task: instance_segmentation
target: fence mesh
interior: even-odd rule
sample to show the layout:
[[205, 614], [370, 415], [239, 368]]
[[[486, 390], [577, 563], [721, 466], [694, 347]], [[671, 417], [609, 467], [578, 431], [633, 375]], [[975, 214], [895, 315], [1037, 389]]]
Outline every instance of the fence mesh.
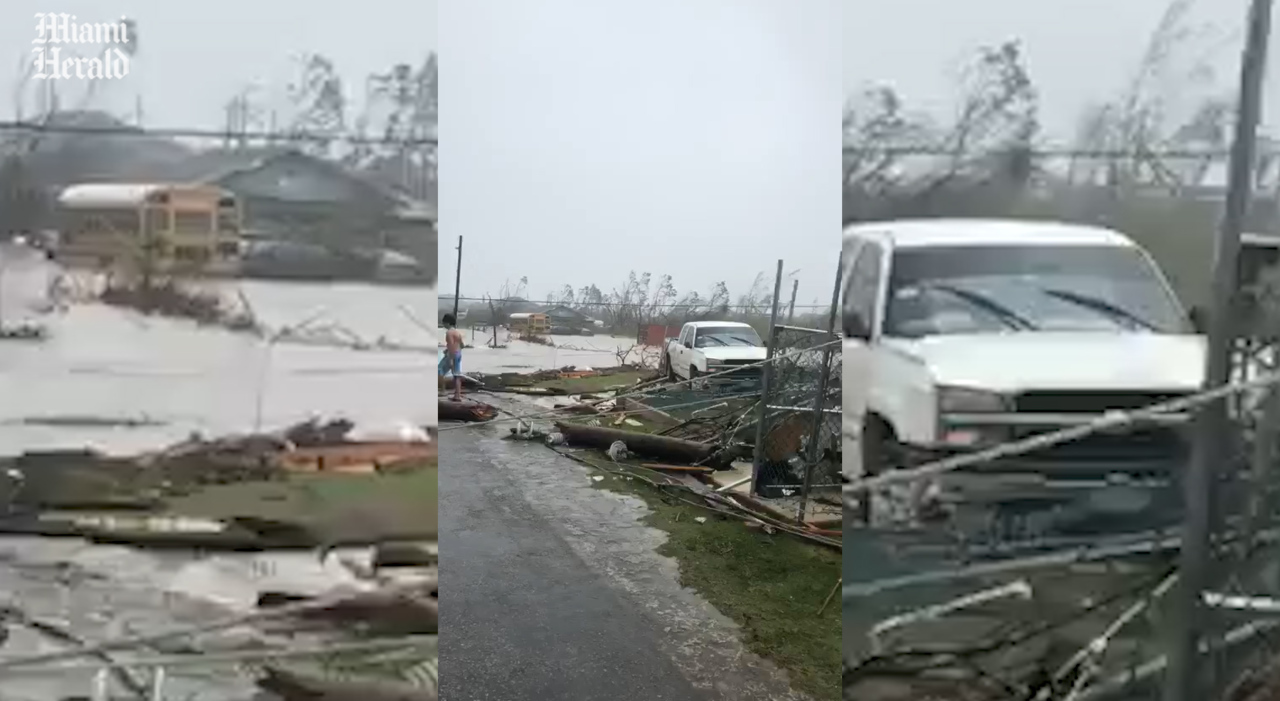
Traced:
[[[766, 414], [763, 462], [759, 485], [762, 494], [778, 493], [782, 496], [790, 496], [801, 489], [810, 455], [816, 459], [811, 476], [811, 486], [820, 489], [838, 487], [840, 483], [840, 444], [841, 355], [839, 347], [830, 343], [838, 338], [822, 330], [788, 326], [777, 326], [771, 343], [775, 357], [764, 401], [769, 408]], [[814, 408], [820, 405], [823, 413], [814, 434]], [[824, 363], [828, 373], [825, 391], [821, 387]]]

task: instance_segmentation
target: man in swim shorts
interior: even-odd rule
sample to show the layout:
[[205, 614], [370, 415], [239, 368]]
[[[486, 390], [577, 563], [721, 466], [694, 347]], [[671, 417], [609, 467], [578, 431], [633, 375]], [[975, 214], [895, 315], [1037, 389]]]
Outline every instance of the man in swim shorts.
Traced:
[[446, 346], [444, 354], [438, 365], [438, 373], [441, 391], [444, 392], [446, 375], [452, 374], [453, 380], [453, 401], [462, 401], [461, 390], [462, 386], [461, 367], [461, 354], [463, 343], [462, 333], [456, 327], [455, 317], [451, 314], [444, 314], [443, 321], [446, 328]]

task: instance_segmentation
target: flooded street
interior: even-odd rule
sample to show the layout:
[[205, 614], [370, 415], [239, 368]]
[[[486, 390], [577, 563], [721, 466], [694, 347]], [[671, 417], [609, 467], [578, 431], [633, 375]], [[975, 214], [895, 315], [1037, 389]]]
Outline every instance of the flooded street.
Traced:
[[[158, 448], [198, 431], [208, 435], [276, 428], [315, 415], [341, 414], [363, 425], [389, 427], [400, 421], [435, 425], [436, 405], [429, 400], [434, 381], [434, 335], [427, 326], [436, 319], [434, 289], [245, 282], [219, 283], [242, 293], [265, 324], [274, 329], [315, 317], [363, 338], [422, 348], [419, 352], [364, 351], [283, 343], [271, 347], [254, 337], [97, 305], [73, 305], [64, 313], [41, 317], [51, 334], [45, 343], [0, 342], [0, 454], [9, 455], [26, 450], [90, 447], [114, 454]], [[200, 557], [170, 552], [155, 554], [64, 539], [4, 538], [0, 540], [0, 590], [33, 617], [54, 621], [90, 642], [116, 635], [169, 629], [178, 623], [211, 620], [254, 605], [257, 590], [266, 587], [319, 592], [351, 577], [333, 558], [323, 567], [313, 553]], [[1, 700], [45, 700], [89, 693], [91, 672], [32, 675], [9, 673], [0, 685]], [[250, 686], [222, 669], [171, 676], [167, 698], [214, 700], [251, 698]], [[5, 270], [0, 307], [10, 322], [26, 308], [24, 297], [38, 297], [48, 273], [41, 263]], [[47, 638], [14, 627], [0, 658], [57, 649]], [[76, 418], [138, 420], [148, 425], [127, 428], [83, 427]]]
[[[277, 329], [311, 320], [317, 325], [333, 325], [369, 343], [380, 339], [423, 351], [357, 350], [283, 342], [272, 345], [250, 335], [199, 327], [187, 321], [153, 317], [101, 305], [74, 305], [64, 313], [41, 318], [50, 328], [51, 338], [45, 343], [0, 342], [0, 455], [26, 450], [90, 446], [113, 453], [151, 449], [183, 438], [195, 430], [210, 435], [280, 427], [315, 414], [341, 414], [359, 423], [385, 425], [399, 421], [435, 425], [437, 404], [428, 400], [435, 385], [434, 348], [435, 289], [240, 281], [219, 283], [229, 296], [242, 294], [267, 328]], [[43, 292], [47, 264], [31, 263], [5, 272], [0, 311], [12, 317], [26, 308], [25, 302]], [[48, 419], [88, 418], [145, 422], [149, 425], [125, 428], [48, 425]]]
[[618, 351], [635, 348], [626, 360], [633, 363], [639, 360], [637, 353], [640, 348], [634, 338], [602, 335], [590, 336], [569, 336], [553, 335], [548, 337], [554, 345], [544, 345], [511, 338], [504, 329], [498, 331], [498, 342], [506, 348], [491, 348], [486, 345], [492, 338], [483, 331], [463, 328], [464, 341], [472, 347], [465, 349], [463, 357], [463, 373], [490, 373], [525, 372], [574, 366], [580, 369], [616, 366], [620, 364]]

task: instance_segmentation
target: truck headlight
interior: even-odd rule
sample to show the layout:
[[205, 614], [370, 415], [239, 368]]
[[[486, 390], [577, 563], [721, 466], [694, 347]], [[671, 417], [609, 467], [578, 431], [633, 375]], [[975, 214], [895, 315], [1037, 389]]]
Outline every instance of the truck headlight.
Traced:
[[962, 387], [942, 386], [936, 389], [939, 413], [1002, 413], [1010, 410], [1010, 401], [1007, 396], [996, 392]]

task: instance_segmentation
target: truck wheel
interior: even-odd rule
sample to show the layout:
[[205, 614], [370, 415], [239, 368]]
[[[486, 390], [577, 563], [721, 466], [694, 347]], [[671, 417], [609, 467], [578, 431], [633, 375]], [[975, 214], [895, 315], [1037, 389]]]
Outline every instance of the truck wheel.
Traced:
[[665, 373], [668, 381], [675, 382], [679, 379], [674, 371], [674, 367], [669, 354], [664, 354], [662, 363], [665, 367]]
[[[889, 469], [893, 469], [897, 452], [892, 428], [884, 421], [878, 417], [869, 415], [864, 421], [859, 442], [863, 475], [867, 477], [874, 477]], [[859, 508], [854, 517], [859, 521], [869, 524], [873, 518], [871, 492], [863, 492], [858, 495]]]
[[691, 365], [689, 369], [689, 385], [690, 389], [697, 388], [701, 383], [699, 380], [700, 374], [696, 366]]
[[893, 430], [881, 419], [874, 416], [868, 416], [864, 423], [860, 444], [861, 448], [862, 465], [864, 474], [869, 477], [875, 476], [892, 467], [895, 442], [893, 438]]

